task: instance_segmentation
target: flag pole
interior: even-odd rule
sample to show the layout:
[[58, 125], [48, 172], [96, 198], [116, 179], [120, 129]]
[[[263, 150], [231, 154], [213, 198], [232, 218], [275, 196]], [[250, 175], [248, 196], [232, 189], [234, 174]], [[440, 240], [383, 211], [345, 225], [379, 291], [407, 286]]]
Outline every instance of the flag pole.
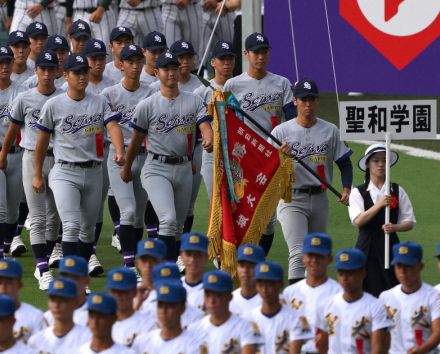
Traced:
[[[386, 194], [388, 197], [390, 194], [390, 153], [391, 135], [388, 131], [386, 134], [386, 174], [385, 178]], [[389, 233], [385, 233], [385, 259], [384, 263], [385, 265], [385, 269], [390, 269], [390, 261], [389, 257], [390, 253], [390, 237]], [[385, 224], [388, 224], [390, 221], [390, 204], [385, 209]]]

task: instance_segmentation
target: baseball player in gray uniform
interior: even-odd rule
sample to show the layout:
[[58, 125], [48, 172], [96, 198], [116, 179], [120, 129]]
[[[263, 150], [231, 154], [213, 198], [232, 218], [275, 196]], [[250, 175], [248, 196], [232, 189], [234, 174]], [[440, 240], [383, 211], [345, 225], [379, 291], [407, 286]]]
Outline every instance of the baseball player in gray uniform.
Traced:
[[55, 5], [55, 1], [49, 0], [43, 0], [39, 1], [33, 0], [15, 0], [13, 17], [10, 31], [25, 31], [26, 29], [32, 22], [37, 21], [46, 24], [49, 34], [56, 34], [57, 28], [54, 10]]
[[86, 57], [78, 54], [72, 54], [67, 59], [64, 67], [65, 71], [64, 76], [68, 84], [67, 92], [48, 100], [43, 107], [36, 127], [41, 130], [38, 134], [35, 155], [35, 172], [32, 184], [37, 193], [43, 192], [45, 188], [42, 169], [49, 141], [52, 135], [54, 149], [55, 165], [49, 175], [49, 185], [54, 194], [56, 204], [63, 226], [63, 239], [62, 246], [64, 256], [77, 254], [88, 261], [93, 251], [95, 225], [98, 219], [99, 210], [96, 206], [96, 202], [102, 199], [102, 163], [104, 152], [104, 140], [103, 131], [104, 125], [111, 135], [117, 153], [112, 157], [117, 163], [124, 164], [124, 157], [123, 136], [117, 121], [121, 115], [111, 111], [106, 99], [102, 96], [86, 93], [89, 67]]
[[149, 33], [144, 37], [143, 42], [143, 52], [146, 59], [146, 62], [141, 74], [140, 79], [141, 82], [149, 85], [157, 81], [158, 81], [154, 71], [156, 62], [160, 54], [162, 54], [167, 48], [167, 44], [165, 36], [162, 33], [155, 31]]
[[[141, 170], [145, 163], [146, 157], [146, 140], [145, 143], [140, 147], [131, 167], [132, 181], [125, 183], [120, 176], [121, 167], [112, 160], [108, 160], [108, 166], [110, 185], [120, 210], [120, 223], [119, 234], [124, 264], [128, 267], [134, 268], [135, 254], [137, 242], [142, 238], [144, 222], [144, 217], [147, 200], [147, 196], [141, 182]], [[139, 79], [144, 63], [144, 58], [141, 47], [133, 44], [124, 47], [120, 53], [121, 65], [124, 75], [122, 82], [103, 90], [101, 94], [106, 97], [113, 111], [120, 113], [123, 117], [118, 121], [124, 136], [124, 145], [128, 146], [132, 135], [132, 129], [129, 125], [134, 111], [138, 103], [149, 96], [152, 92], [146, 84], [140, 83]], [[109, 152], [114, 153], [114, 149], [112, 145]]]
[[91, 37], [91, 30], [89, 24], [83, 20], [79, 19], [79, 20], [73, 22], [70, 27], [69, 32], [69, 38], [71, 42], [71, 52], [76, 54], [80, 54], [84, 51], [86, 43]]
[[[19, 205], [23, 191], [22, 186], [22, 163], [23, 149], [18, 145], [19, 141], [15, 141], [13, 145], [7, 150], [2, 148], [0, 153], [5, 156], [0, 164], [0, 258], [3, 258], [3, 253], [8, 253], [16, 228], [19, 209]], [[0, 46], [0, 147], [2, 145], [8, 129], [10, 121], [8, 114], [10, 109], [11, 103], [20, 91], [20, 86], [11, 81], [12, 68], [14, 59], [12, 50], [8, 47]]]
[[44, 23], [40, 22], [32, 22], [26, 29], [26, 33], [28, 34], [30, 42], [30, 53], [27, 60], [27, 65], [33, 69], [35, 66], [35, 61], [38, 55], [44, 48], [47, 39], [49, 35], [48, 32], [47, 27]]
[[117, 26], [125, 26], [131, 29], [135, 38], [135, 42], [140, 45], [142, 44], [142, 39], [149, 33], [156, 30], [162, 32], [163, 28], [160, 6], [160, 0], [120, 0], [120, 10], [118, 18]]
[[[322, 178], [331, 183], [333, 175], [333, 160], [337, 164], [341, 172], [343, 191], [340, 202], [347, 204], [352, 184], [352, 167], [350, 159], [352, 151], [339, 137], [339, 131], [336, 126], [316, 116], [319, 103], [318, 88], [315, 82], [310, 80], [301, 80], [295, 85], [294, 92], [295, 97], [293, 101], [298, 111], [297, 116], [292, 120], [281, 124], [272, 131], [273, 135], [283, 142], [281, 150], [302, 160]], [[292, 188], [292, 202], [286, 203], [281, 200], [278, 206], [277, 213], [289, 251], [289, 283], [294, 283], [304, 278], [304, 266], [302, 261], [304, 236], [313, 232], [326, 232], [328, 221], [328, 199], [324, 189], [316, 178], [312, 176], [300, 164], [295, 164], [295, 181]]]
[[130, 29], [126, 27], [120, 26], [115, 28], [111, 31], [110, 38], [110, 46], [112, 53], [114, 57], [114, 61], [107, 63], [104, 74], [113, 80], [117, 82], [121, 81], [123, 77], [123, 73], [121, 71], [121, 65], [120, 54], [122, 49], [127, 45], [133, 44], [133, 35]]
[[[14, 99], [9, 116], [11, 123], [3, 143], [4, 149], [10, 149], [21, 129], [21, 137], [20, 146], [25, 149], [23, 156], [23, 185], [29, 209], [30, 225], [30, 240], [36, 263], [36, 274], [39, 281], [40, 290], [47, 290], [49, 283], [52, 279], [48, 264], [48, 258], [52, 252], [58, 236], [59, 224], [59, 219], [52, 191], [48, 188], [44, 193], [36, 193], [32, 187], [32, 178], [34, 174], [34, 159], [36, 140], [38, 131], [35, 127], [42, 107], [47, 100], [60, 94], [61, 90], [55, 88], [54, 81], [58, 68], [58, 60], [54, 51], [44, 51], [39, 54], [36, 63], [36, 71], [38, 79], [38, 86], [28, 91], [22, 92]], [[43, 176], [47, 184], [49, 172], [54, 164], [53, 150], [50, 143], [46, 153], [47, 157], [43, 166]], [[0, 153], [0, 164], [6, 158], [5, 154]]]
[[160, 91], [147, 98], [137, 105], [130, 125], [135, 129], [127, 153], [127, 161], [121, 172], [121, 178], [128, 183], [132, 179], [131, 166], [146, 135], [148, 139], [148, 157], [141, 173], [142, 184], [147, 193], [158, 216], [160, 225], [158, 238], [164, 241], [167, 246], [167, 259], [176, 261], [182, 231], [190, 201], [191, 193], [189, 187], [192, 183], [192, 171], [191, 162], [195, 144], [196, 134], [196, 124], [199, 128], [203, 138], [202, 146], [208, 150], [212, 150], [212, 142], [213, 136], [210, 122], [210, 117], [206, 116], [206, 109], [200, 97], [192, 93], [180, 91], [178, 87], [179, 63], [175, 55], [165, 52], [160, 55], [156, 63], [156, 73], [161, 83]]
[[[294, 117], [294, 107], [292, 101], [292, 95], [291, 86], [289, 80], [283, 77], [267, 71], [267, 66], [269, 58], [269, 50], [270, 48], [268, 39], [262, 33], [253, 33], [246, 38], [244, 54], [248, 60], [249, 64], [248, 70], [242, 74], [227, 81], [224, 87], [224, 92], [231, 92], [238, 101], [242, 109], [248, 113], [262, 125], [267, 131], [271, 131], [274, 127], [283, 121]], [[275, 214], [263, 234], [260, 243], [267, 255], [270, 249], [274, 236], [276, 219]], [[264, 134], [251, 124], [247, 122], [251, 128], [261, 135]]]
[[[212, 52], [211, 66], [214, 67], [215, 77], [209, 81], [212, 88], [210, 87], [201, 86], [194, 91], [194, 93], [200, 96], [206, 105], [211, 101], [211, 97], [213, 92], [213, 88], [222, 91], [226, 81], [232, 78], [235, 62], [235, 52], [234, 54], [232, 43], [227, 41], [222, 40], [215, 43]], [[212, 191], [213, 169], [213, 155], [203, 150], [201, 171], [210, 202], [211, 201]]]
[[27, 59], [30, 53], [30, 43], [29, 38], [26, 32], [20, 31], [14, 31], [9, 34], [8, 41], [8, 45], [14, 53], [13, 71], [10, 79], [18, 84], [20, 84], [28, 78], [34, 74], [34, 70], [27, 65]]

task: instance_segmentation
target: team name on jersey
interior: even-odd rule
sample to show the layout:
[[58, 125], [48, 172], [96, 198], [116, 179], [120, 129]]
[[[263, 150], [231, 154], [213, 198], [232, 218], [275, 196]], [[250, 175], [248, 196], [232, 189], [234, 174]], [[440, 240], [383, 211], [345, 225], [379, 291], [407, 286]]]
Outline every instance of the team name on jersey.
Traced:
[[194, 123], [195, 119], [195, 113], [191, 113], [186, 115], [181, 116], [177, 114], [170, 116], [167, 114], [163, 114], [159, 116], [158, 121], [156, 125], [156, 132], [165, 134], [169, 133], [176, 128], [180, 127]]
[[31, 112], [29, 120], [27, 120], [26, 125], [31, 128], [35, 128], [38, 121], [40, 117], [40, 110], [38, 109], [36, 110], [34, 110]]
[[[4, 105], [0, 105], [0, 119], [2, 119], [6, 122], [5, 118], [7, 115], [10, 109], [9, 105], [7, 104], [2, 104]], [[9, 123], [9, 120], [8, 121]]]
[[121, 119], [117, 122], [121, 125], [128, 125], [128, 124], [131, 120], [133, 113], [136, 107], [128, 107], [124, 104], [118, 105], [115, 109], [116, 112], [121, 113], [122, 116]]
[[266, 94], [267, 93], [260, 94], [255, 97], [253, 91], [244, 95], [243, 97], [242, 110], [254, 112], [258, 108], [262, 106], [268, 105], [277, 106], [275, 107], [271, 107], [272, 109], [280, 106], [279, 102], [281, 101], [282, 96], [282, 92], [278, 92]]
[[325, 155], [329, 148], [329, 144], [325, 143], [320, 145], [316, 145], [312, 143], [305, 144], [304, 147], [300, 142], [296, 142], [292, 144], [292, 148], [293, 154], [299, 158], [304, 158], [309, 156], [318, 155]]
[[79, 131], [90, 126], [101, 126], [103, 123], [103, 113], [96, 113], [92, 115], [84, 114], [76, 116], [74, 115], [69, 115], [65, 118], [61, 128], [62, 134], [71, 135], [75, 134]]

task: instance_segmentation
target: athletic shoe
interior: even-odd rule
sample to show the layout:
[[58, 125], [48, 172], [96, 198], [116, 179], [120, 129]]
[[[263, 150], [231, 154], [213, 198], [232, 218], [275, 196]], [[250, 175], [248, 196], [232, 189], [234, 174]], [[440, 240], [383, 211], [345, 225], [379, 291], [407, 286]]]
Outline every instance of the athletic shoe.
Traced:
[[28, 216], [25, 221], [24, 225], [24, 229], [25, 227], [27, 231], [30, 231], [30, 217]]
[[53, 279], [53, 277], [50, 270], [45, 272], [44, 271], [39, 280], [39, 289], [45, 291], [47, 291], [49, 286], [49, 284]]
[[50, 268], [58, 268], [59, 263], [63, 256], [61, 243], [59, 243], [57, 242], [54, 247], [49, 259], [48, 264]]
[[178, 256], [176, 263], [176, 264], [178, 267], [180, 273], [183, 274], [184, 274], [186, 266], [185, 268], [185, 266], [183, 260], [181, 256]]
[[39, 267], [36, 267], [34, 273], [34, 275], [35, 279], [39, 281], [40, 279], [40, 272], [38, 268]]
[[14, 257], [18, 257], [20, 256], [27, 251], [26, 247], [22, 241], [20, 236], [18, 235], [19, 236], [15, 236], [12, 241], [10, 251], [12, 256]]
[[118, 236], [117, 233], [113, 233], [112, 237], [111, 246], [117, 249], [118, 252], [121, 252], [121, 246], [119, 238], [119, 234]]
[[94, 277], [104, 273], [104, 271], [103, 267], [95, 254], [92, 254], [89, 260], [88, 264], [88, 268], [89, 276]]

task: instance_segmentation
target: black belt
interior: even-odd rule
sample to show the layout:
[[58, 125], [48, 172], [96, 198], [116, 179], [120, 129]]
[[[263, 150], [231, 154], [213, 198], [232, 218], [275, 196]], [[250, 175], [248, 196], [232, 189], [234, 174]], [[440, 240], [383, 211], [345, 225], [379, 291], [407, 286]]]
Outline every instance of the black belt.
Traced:
[[48, 149], [46, 153], [46, 157], [47, 156], [53, 157], [54, 155], [53, 149]]
[[[8, 153], [11, 154], [19, 153], [23, 151], [24, 149], [22, 147], [18, 146], [11, 146], [9, 149]], [[2, 148], [0, 145], [0, 150], [1, 152]]]
[[83, 11], [89, 13], [94, 13], [92, 12], [96, 11], [97, 7], [94, 7], [90, 8], [75, 8], [72, 10], [77, 11]]
[[165, 163], [170, 164], [180, 164], [191, 161], [193, 159], [189, 156], [170, 156], [151, 153], [152, 155], [152, 159], [155, 160]]
[[65, 165], [73, 167], [90, 168], [96, 167], [101, 165], [102, 163], [101, 161], [89, 160], [90, 161], [78, 162], [69, 162], [61, 160], [56, 161], [62, 165]]
[[309, 187], [299, 188], [294, 188], [293, 191], [297, 193], [305, 193], [310, 195], [319, 194], [325, 191], [324, 190], [321, 186], [307, 186]]
[[149, 6], [151, 7], [139, 8], [121, 8], [122, 11], [122, 9], [131, 11], [142, 12], [148, 9], [156, 8], [153, 6]]

